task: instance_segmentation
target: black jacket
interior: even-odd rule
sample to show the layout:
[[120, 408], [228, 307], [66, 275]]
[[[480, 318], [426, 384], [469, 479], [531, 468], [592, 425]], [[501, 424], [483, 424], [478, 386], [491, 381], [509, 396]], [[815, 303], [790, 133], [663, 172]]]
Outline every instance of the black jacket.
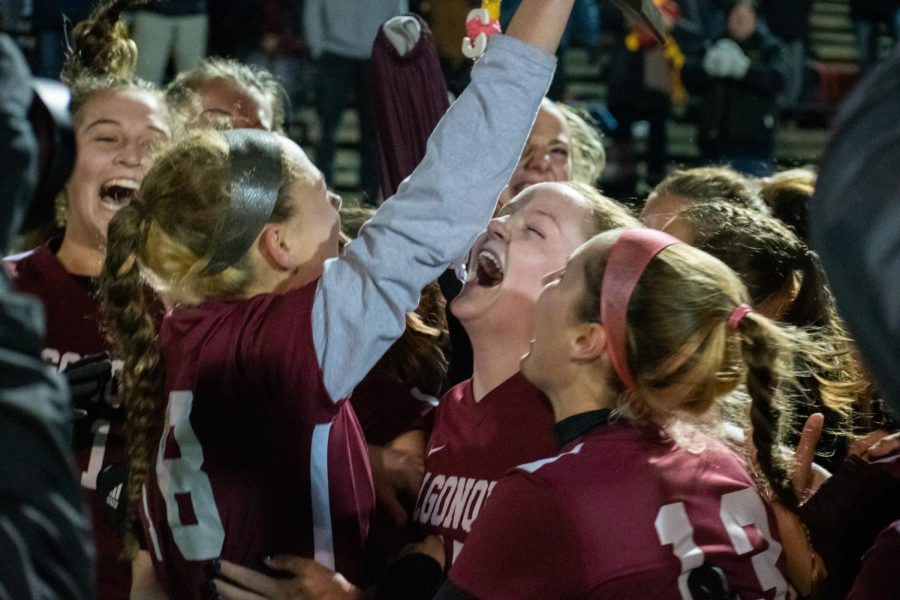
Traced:
[[698, 117], [698, 145], [703, 155], [712, 157], [749, 155], [770, 158], [774, 152], [775, 126], [778, 118], [776, 99], [784, 84], [781, 44], [773, 37], [759, 30], [738, 45], [752, 62], [743, 79], [711, 77], [703, 70], [703, 60], [706, 48], [687, 58], [682, 74], [684, 84], [690, 93], [701, 98]]

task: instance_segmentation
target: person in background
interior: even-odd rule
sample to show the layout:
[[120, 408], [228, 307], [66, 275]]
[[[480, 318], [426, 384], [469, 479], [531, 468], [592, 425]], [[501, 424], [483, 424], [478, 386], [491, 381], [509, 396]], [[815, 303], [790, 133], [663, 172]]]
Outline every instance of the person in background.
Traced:
[[375, 114], [371, 99], [372, 74], [370, 61], [373, 43], [381, 25], [390, 18], [408, 11], [408, 0], [345, 0], [341, 2], [327, 2], [323, 0], [305, 0], [303, 17], [305, 38], [312, 56], [317, 62], [317, 85], [315, 102], [320, 124], [320, 135], [314, 160], [328, 182], [333, 182], [338, 127], [344, 111], [353, 93], [358, 107], [360, 146], [359, 188], [365, 195], [365, 203], [373, 205], [377, 204], [379, 185], [377, 145], [374, 123]]
[[[610, 136], [614, 142], [610, 151], [620, 172], [603, 186], [614, 196], [625, 199], [635, 196], [638, 177], [635, 164], [642, 160], [646, 163], [646, 182], [651, 187], [660, 182], [666, 175], [668, 156], [668, 120], [673, 104], [682, 103], [687, 97], [679, 76], [684, 60], [678, 44], [671, 34], [675, 29], [680, 18], [680, 7], [674, 0], [656, 0], [666, 30], [667, 42], [663, 47], [644, 24], [616, 14], [609, 28], [617, 33], [608, 74], [608, 86], [616, 92], [609, 95], [609, 109], [618, 124]], [[649, 129], [645, 152], [639, 159], [635, 151], [632, 128], [639, 121], [647, 122]]]
[[768, 209], [759, 197], [756, 182], [728, 167], [700, 167], [675, 171], [656, 186], [648, 196], [640, 213], [640, 220], [648, 227], [660, 230], [681, 211], [696, 203], [712, 200], [719, 200], [754, 209], [767, 215]]
[[809, 42], [810, 20], [813, 0], [760, 0], [760, 14], [771, 32], [775, 36], [782, 42], [784, 51], [784, 67], [785, 83], [780, 99], [780, 107], [787, 109], [794, 108], [802, 96]]
[[194, 68], [207, 53], [208, 21], [206, 0], [152, 0], [136, 7], [132, 31], [132, 36], [139, 50], [137, 69], [137, 76], [158, 85], [163, 85], [170, 58], [174, 63], [175, 74]]
[[900, 39], [900, 4], [895, 0], [851, 0], [850, 5], [858, 56], [861, 68], [865, 71], [869, 70], [881, 61], [881, 47], [880, 36], [882, 25], [886, 26], [896, 45]]
[[755, 0], [734, 0], [727, 11], [727, 29], [703, 51], [688, 57], [682, 73], [684, 84], [690, 93], [699, 97], [700, 103], [697, 120], [697, 140], [701, 162], [708, 164], [729, 164], [736, 170], [755, 176], [765, 176], [772, 172], [774, 164], [775, 136], [778, 120], [777, 99], [784, 87], [783, 52], [780, 43], [758, 24]]
[[286, 119], [285, 100], [285, 91], [269, 71], [262, 68], [246, 65], [232, 59], [212, 57], [202, 60], [196, 68], [179, 73], [166, 89], [166, 99], [171, 109], [179, 112], [187, 128], [209, 126], [224, 128], [254, 128], [283, 133]]
[[59, 79], [65, 58], [66, 46], [65, 30], [67, 21], [75, 25], [88, 18], [93, 4], [92, 0], [33, 0], [32, 11], [31, 27], [36, 39], [37, 60], [34, 71], [36, 76], [54, 79]]

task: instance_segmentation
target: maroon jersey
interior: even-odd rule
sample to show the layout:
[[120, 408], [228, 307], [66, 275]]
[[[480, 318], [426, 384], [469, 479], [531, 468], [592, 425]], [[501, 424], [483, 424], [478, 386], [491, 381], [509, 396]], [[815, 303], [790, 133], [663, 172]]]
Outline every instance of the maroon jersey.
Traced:
[[426, 429], [424, 414], [433, 409], [426, 396], [409, 388], [400, 382], [382, 375], [369, 373], [357, 386], [353, 391], [350, 401], [358, 418], [368, 443], [375, 445], [384, 446], [401, 435], [410, 431]]
[[176, 309], [164, 318], [160, 334], [167, 406], [155, 467], [147, 480], [141, 514], [147, 544], [160, 580], [172, 599], [202, 598], [209, 573], [207, 562], [218, 557], [259, 569], [260, 556], [285, 552], [315, 559], [363, 585], [362, 549], [375, 501], [364, 438], [349, 402], [331, 399], [326, 391], [313, 344], [311, 313], [317, 282], [283, 295], [264, 294], [244, 301], [212, 301], [199, 306]]
[[[45, 307], [46, 333], [42, 357], [62, 370], [86, 355], [109, 350], [109, 345], [100, 333], [95, 282], [91, 278], [69, 274], [55, 256], [61, 240], [55, 239], [25, 254], [9, 257], [6, 262], [12, 272], [17, 290], [37, 297]], [[81, 480], [92, 514], [94, 538], [97, 554], [98, 597], [102, 600], [128, 597], [131, 585], [131, 565], [121, 559], [123, 542], [107, 516], [103, 503], [124, 501], [120, 487], [112, 491], [119, 496], [106, 499], [97, 496], [97, 476], [104, 466], [128, 462], [123, 431], [124, 410], [112, 409], [104, 412], [104, 417], [84, 426], [92, 433], [92, 443], [77, 445], [74, 453]], [[114, 361], [114, 370], [121, 368], [121, 361]], [[118, 399], [113, 397], [108, 399], [117, 404]]]
[[413, 517], [427, 533], [443, 534], [448, 565], [458, 555], [483, 504], [505, 472], [517, 465], [555, 454], [559, 448], [553, 434], [554, 417], [547, 398], [518, 372], [489, 393], [477, 404], [474, 399], [471, 380], [467, 380], [450, 389], [444, 396], [436, 411], [434, 428], [429, 441], [425, 465], [425, 475]]
[[892, 524], [881, 533], [873, 546], [863, 558], [861, 571], [851, 591], [847, 597], [848, 600], [874, 600], [895, 597], [900, 589], [900, 569], [897, 568], [900, 561], [900, 520]]
[[772, 514], [737, 457], [715, 441], [704, 438], [702, 451], [696, 454], [686, 451], [659, 429], [616, 424], [596, 427], [583, 437], [567, 445], [557, 456], [518, 467], [498, 484], [449, 577], [458, 586], [480, 598], [504, 599], [552, 598], [619, 598], [690, 599], [688, 580], [690, 571], [706, 564], [722, 570], [732, 593], [742, 598], [782, 598], [794, 596], [781, 570], [782, 552]]

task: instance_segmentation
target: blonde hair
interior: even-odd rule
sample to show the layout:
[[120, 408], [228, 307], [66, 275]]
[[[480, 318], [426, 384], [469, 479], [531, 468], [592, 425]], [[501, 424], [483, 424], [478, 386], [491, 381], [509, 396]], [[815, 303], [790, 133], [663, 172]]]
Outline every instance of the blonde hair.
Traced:
[[[749, 301], [746, 290], [736, 275], [720, 261], [683, 243], [666, 248], [651, 261], [637, 283], [628, 305], [625, 356], [638, 388], [627, 391], [613, 372], [609, 384], [619, 392], [618, 414], [625, 418], [638, 421], [654, 415], [686, 414], [694, 418], [707, 412], [717, 400], [744, 383], [751, 398], [750, 419], [759, 466], [775, 496], [791, 508], [798, 504], [790, 482], [784, 458], [777, 448], [788, 432], [789, 403], [785, 399], [779, 382], [792, 379], [792, 351], [798, 346], [810, 343], [799, 331], [779, 326], [758, 313], [752, 313], [741, 319], [734, 331], [727, 326], [729, 318], [736, 306]], [[579, 318], [587, 323], [599, 321], [600, 293], [608, 254], [585, 264], [586, 293], [579, 308]]]
[[204, 83], [218, 79], [228, 81], [248, 92], [255, 92], [269, 103], [272, 117], [271, 131], [283, 134], [286, 116], [285, 101], [287, 95], [283, 87], [267, 69], [247, 65], [236, 60], [219, 57], [210, 57], [205, 59], [196, 67], [189, 71], [179, 73], [166, 89], [166, 97], [171, 106], [180, 112], [185, 113], [195, 108], [198, 101], [196, 93]]
[[569, 132], [572, 161], [571, 181], [591, 185], [596, 183], [606, 163], [606, 155], [602, 140], [602, 136], [592, 117], [584, 110], [570, 106], [561, 102], [554, 102], [555, 105], [562, 115]]
[[77, 121], [81, 108], [91, 95], [97, 92], [120, 88], [133, 88], [158, 94], [163, 100], [160, 90], [152, 84], [136, 77], [135, 72], [139, 50], [129, 35], [126, 23], [120, 18], [120, 14], [140, 2], [135, 0], [105, 0], [99, 4], [88, 18], [76, 25], [67, 43], [67, 54], [60, 78], [71, 90], [70, 111]]
[[604, 195], [591, 185], [575, 181], [558, 183], [573, 190], [584, 200], [589, 214], [589, 226], [585, 233], [586, 240], [601, 232], [622, 228], [639, 227], [640, 223], [624, 205]]
[[[215, 232], [222, 227], [230, 200], [230, 170], [228, 144], [220, 133], [209, 130], [194, 133], [164, 149], [147, 174], [135, 200], [117, 213], [110, 223], [107, 254], [100, 278], [99, 293], [108, 338], [125, 363], [122, 372], [127, 419], [126, 432], [130, 466], [128, 488], [129, 520], [133, 520], [143, 485], [153, 463], [153, 446], [159, 435], [164, 404], [161, 394], [160, 351], [155, 323], [148, 313], [145, 284], [179, 304], [196, 304], [212, 298], [239, 296], [253, 279], [253, 273], [247, 256], [215, 275], [203, 274], [212, 253]], [[271, 222], [283, 222], [292, 215], [292, 203], [286, 188], [301, 176], [295, 167], [284, 163], [282, 181]], [[137, 549], [131, 539], [127, 549], [131, 554]]]

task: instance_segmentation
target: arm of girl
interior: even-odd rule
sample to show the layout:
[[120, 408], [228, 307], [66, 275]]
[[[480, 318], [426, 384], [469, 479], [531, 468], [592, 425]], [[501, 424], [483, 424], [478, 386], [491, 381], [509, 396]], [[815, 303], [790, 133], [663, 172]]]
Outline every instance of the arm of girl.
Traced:
[[494, 36], [487, 51], [472, 71], [472, 83], [448, 111], [431, 136], [423, 162], [345, 250], [343, 257], [326, 263], [313, 305], [313, 333], [316, 352], [328, 393], [334, 401], [345, 398], [403, 330], [405, 314], [416, 306], [422, 287], [439, 275], [454, 258], [464, 253], [491, 215], [497, 198], [517, 162], [554, 69], [555, 58], [548, 53], [556, 47], [572, 6], [572, 0], [525, 0], [507, 36]]

